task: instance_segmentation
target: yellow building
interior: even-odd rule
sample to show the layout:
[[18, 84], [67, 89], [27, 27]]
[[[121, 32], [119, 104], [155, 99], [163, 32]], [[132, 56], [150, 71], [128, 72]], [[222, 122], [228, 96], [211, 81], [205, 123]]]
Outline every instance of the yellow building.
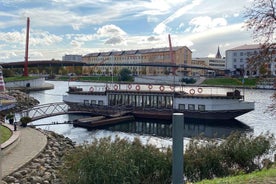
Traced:
[[[156, 65], [154, 64], [165, 65], [171, 63], [170, 52], [170, 48], [161, 48], [143, 49], [137, 50], [117, 51], [94, 53], [88, 54], [82, 57], [82, 61], [88, 64], [96, 64], [88, 68], [84, 68], [84, 73], [103, 75], [112, 75], [112, 72], [115, 76], [122, 68], [127, 68], [131, 71], [133, 75], [165, 75], [173, 72], [172, 67], [154, 66], [143, 66], [144, 63], [149, 64]], [[191, 65], [192, 53], [190, 49], [185, 46], [179, 47], [172, 47], [173, 60], [176, 66], [180, 65]], [[186, 75], [190, 75], [190, 69], [178, 68], [177, 71], [185, 74]], [[123, 65], [125, 66], [118, 66]]]

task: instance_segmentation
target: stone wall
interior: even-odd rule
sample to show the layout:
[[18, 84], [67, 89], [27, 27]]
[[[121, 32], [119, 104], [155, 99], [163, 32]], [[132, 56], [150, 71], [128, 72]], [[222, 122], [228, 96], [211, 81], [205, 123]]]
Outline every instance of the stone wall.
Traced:
[[13, 183], [24, 184], [31, 184], [35, 183], [46, 184], [61, 184], [62, 182], [58, 174], [58, 169], [62, 163], [62, 157], [71, 150], [75, 148], [75, 143], [70, 140], [70, 139], [63, 136], [49, 131], [41, 130], [47, 137], [47, 144], [44, 150], [39, 155], [24, 166], [18, 170], [7, 176], [2, 180], [2, 184], [9, 184]]

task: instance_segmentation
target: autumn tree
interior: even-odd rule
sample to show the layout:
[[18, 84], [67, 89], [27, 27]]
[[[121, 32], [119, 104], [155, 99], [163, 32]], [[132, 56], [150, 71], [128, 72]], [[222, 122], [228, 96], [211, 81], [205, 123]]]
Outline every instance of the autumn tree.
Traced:
[[255, 0], [257, 1], [252, 1], [252, 5], [246, 9], [245, 14], [246, 22], [245, 20], [245, 25], [248, 29], [253, 31], [253, 38], [255, 42], [260, 43], [260, 47], [261, 51], [258, 53], [256, 53], [249, 58], [248, 64], [251, 68], [255, 70], [264, 64], [268, 64], [273, 61], [273, 57], [276, 53], [275, 31], [276, 27], [276, 5], [275, 0]]
[[[258, 53], [249, 58], [248, 67], [259, 68], [265, 64], [267, 65], [271, 62], [276, 62], [275, 56], [276, 52], [275, 30], [276, 28], [276, 4], [275, 0], [256, 0], [252, 1], [252, 5], [246, 9], [245, 14], [246, 22], [245, 20], [245, 25], [248, 29], [253, 31], [253, 40], [261, 44], [261, 52]], [[274, 102], [271, 106], [270, 109], [275, 112], [276, 110], [276, 91], [273, 96]]]

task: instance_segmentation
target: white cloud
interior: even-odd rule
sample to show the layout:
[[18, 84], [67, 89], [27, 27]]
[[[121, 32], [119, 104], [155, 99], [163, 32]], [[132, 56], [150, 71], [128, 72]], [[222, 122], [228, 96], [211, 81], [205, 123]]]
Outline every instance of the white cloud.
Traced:
[[85, 43], [77, 41], [76, 40], [72, 40], [70, 44], [71, 46], [79, 48]]
[[180, 8], [167, 18], [156, 26], [153, 31], [153, 32], [157, 34], [161, 34], [165, 33], [165, 32], [167, 29], [167, 24], [171, 22], [185, 14], [188, 11], [192, 9], [196, 6], [198, 6], [201, 2], [203, 0], [193, 0], [191, 4], [185, 5], [184, 6]]
[[108, 39], [104, 42], [104, 44], [108, 44], [113, 45], [120, 44], [124, 42], [124, 39], [120, 36], [115, 36], [117, 37], [112, 37]]
[[102, 27], [97, 30], [97, 36], [100, 37], [108, 37], [119, 36], [123, 36], [127, 35], [126, 32], [125, 32], [119, 27], [115, 25], [111, 24], [110, 25], [106, 25]]
[[197, 32], [201, 32], [205, 31], [209, 29], [212, 29], [219, 26], [225, 26], [227, 25], [227, 21], [223, 18], [218, 18], [212, 19], [211, 17], [207, 16], [202, 16], [194, 18], [189, 22], [189, 25], [191, 25], [193, 30], [191, 31], [197, 33]]
[[168, 25], [167, 27], [165, 23], [161, 23], [159, 24], [155, 27], [153, 31], [154, 33], [159, 35], [163, 34], [167, 32], [170, 32], [168, 31], [169, 29]]

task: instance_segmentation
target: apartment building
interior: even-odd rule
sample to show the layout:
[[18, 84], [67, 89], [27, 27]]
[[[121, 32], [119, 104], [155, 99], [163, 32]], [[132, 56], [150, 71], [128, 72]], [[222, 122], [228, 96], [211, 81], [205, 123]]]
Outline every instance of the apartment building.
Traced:
[[[237, 75], [258, 76], [260, 75], [260, 68], [256, 68], [248, 65], [248, 61], [250, 57], [258, 55], [261, 51], [261, 45], [259, 44], [253, 44], [251, 45], [244, 45], [233, 48], [226, 51], [226, 68], [231, 71], [232, 74]], [[264, 66], [265, 66], [268, 74], [271, 75], [276, 76], [276, 54], [275, 49], [273, 53], [271, 49], [271, 57], [270, 61], [266, 62]]]
[[192, 61], [192, 65], [204, 67], [211, 68], [211, 70], [193, 69], [192, 70], [192, 75], [212, 76], [220, 75], [224, 75], [224, 73], [226, 69], [226, 63], [225, 58], [222, 58], [219, 47], [218, 48], [217, 53], [215, 57], [209, 57], [193, 58]]
[[62, 61], [72, 61], [81, 62], [82, 60], [82, 55], [65, 55], [63, 56], [62, 57]]
[[[93, 74], [106, 75], [116, 75], [123, 67], [127, 68], [131, 71], [133, 75], [165, 75], [173, 72], [172, 67], [168, 67], [158, 66], [160, 67], [152, 66], [143, 66], [143, 64], [153, 64], [165, 65], [171, 62], [170, 51], [170, 47], [162, 48], [143, 49], [135, 50], [115, 51], [105, 52], [91, 53], [86, 55], [82, 57], [82, 61], [90, 64], [92, 63], [96, 65], [85, 69], [85, 73]], [[192, 52], [188, 47], [184, 46], [181, 46], [172, 48], [173, 60], [176, 65], [183, 64], [191, 65]], [[178, 68], [176, 72], [186, 75], [191, 75], [191, 69], [182, 68]], [[123, 66], [116, 65], [118, 64], [123, 65]], [[109, 65], [103, 65], [107, 63]], [[133, 64], [137, 64], [134, 67]]]

